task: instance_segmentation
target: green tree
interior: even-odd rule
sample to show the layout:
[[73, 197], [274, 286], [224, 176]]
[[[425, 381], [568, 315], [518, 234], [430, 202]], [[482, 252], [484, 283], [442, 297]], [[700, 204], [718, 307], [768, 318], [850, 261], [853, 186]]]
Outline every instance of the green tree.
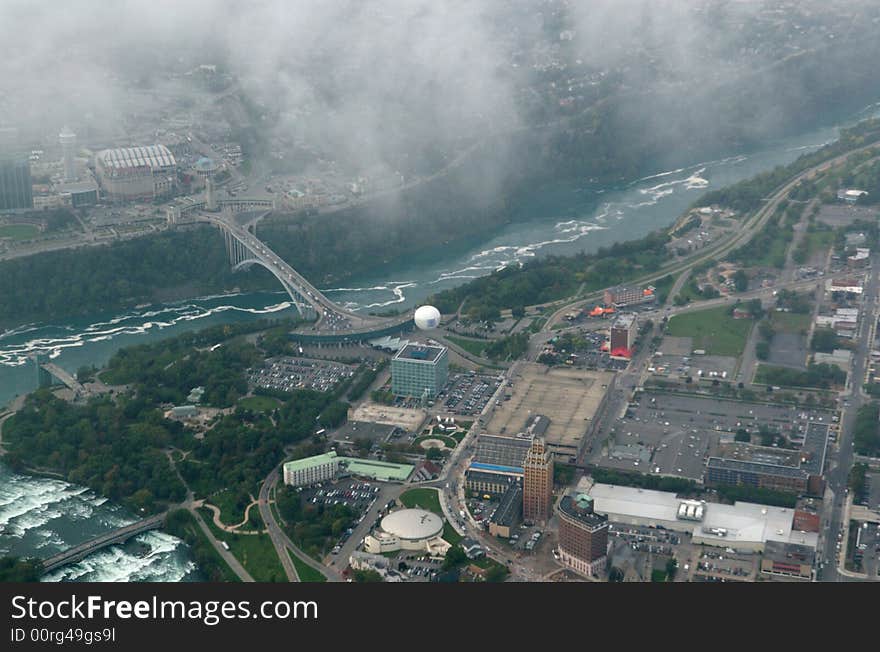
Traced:
[[443, 564], [443, 569], [448, 570], [459, 567], [468, 561], [468, 557], [464, 550], [460, 545], [456, 544], [449, 548], [446, 553]]

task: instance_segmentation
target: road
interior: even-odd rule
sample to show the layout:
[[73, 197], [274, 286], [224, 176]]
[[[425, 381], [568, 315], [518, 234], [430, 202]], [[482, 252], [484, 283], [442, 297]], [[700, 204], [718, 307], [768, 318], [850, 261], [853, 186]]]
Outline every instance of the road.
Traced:
[[[731, 237], [720, 242], [715, 246], [700, 250], [684, 260], [674, 261], [669, 263], [656, 272], [630, 281], [631, 284], [643, 284], [658, 280], [670, 274], [678, 274], [689, 270], [700, 263], [714, 259], [718, 260], [734, 249], [749, 242], [760, 230], [775, 212], [780, 202], [786, 199], [789, 192], [799, 183], [804, 180], [809, 180], [833, 167], [842, 163], [856, 153], [876, 147], [877, 143], [873, 142], [839, 155], [805, 170], [792, 178], [766, 199], [766, 203], [752, 216], [746, 219], [740, 230]], [[602, 296], [602, 292], [596, 292], [583, 299], [570, 301], [552, 313], [543, 327], [541, 331], [549, 331], [566, 313], [596, 301]]]
[[[848, 523], [845, 509], [848, 475], [853, 463], [853, 431], [858, 409], [869, 401], [861, 388], [872, 345], [873, 327], [877, 319], [878, 268], [879, 255], [873, 254], [871, 260], [871, 270], [863, 294], [863, 318], [861, 322], [848, 388], [842, 396], [850, 404], [843, 409], [837, 455], [832, 456], [833, 467], [826, 475], [827, 489], [820, 536], [820, 553], [824, 566], [817, 574], [818, 581], [851, 581], [849, 577], [841, 573], [837, 565], [837, 535], [847, 536]], [[840, 568], [844, 567], [841, 560]]]
[[296, 582], [301, 581], [281, 537], [281, 531], [272, 513], [269, 501], [269, 494], [270, 488], [274, 488], [278, 478], [278, 467], [276, 467], [264, 481], [261, 485], [258, 503], [260, 514], [269, 534], [270, 538], [287, 577], [289, 582]]
[[270, 493], [274, 492], [280, 476], [279, 472], [281, 465], [279, 464], [265, 479], [260, 489], [259, 500], [260, 515], [265, 523], [271, 539], [278, 555], [287, 573], [287, 566], [285, 560], [293, 570], [294, 575], [299, 578], [286, 550], [290, 550], [299, 557], [302, 562], [326, 576], [330, 582], [343, 582], [341, 574], [333, 568], [328, 567], [316, 561], [296, 546], [279, 525], [270, 506]]

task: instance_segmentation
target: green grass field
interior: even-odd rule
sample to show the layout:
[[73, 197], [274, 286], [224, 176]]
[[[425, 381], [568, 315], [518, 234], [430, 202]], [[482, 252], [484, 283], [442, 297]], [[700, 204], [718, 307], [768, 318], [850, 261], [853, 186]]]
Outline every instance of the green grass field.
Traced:
[[223, 531], [216, 527], [213, 523], [211, 511], [204, 507], [198, 507], [199, 511], [216, 539], [227, 542], [232, 553], [257, 582], [283, 582], [287, 581], [284, 570], [268, 535], [239, 535]]
[[298, 556], [288, 549], [287, 551], [293, 563], [301, 582], [326, 582], [327, 580], [326, 576], [309, 566], [303, 561]]
[[238, 401], [238, 406], [255, 412], [265, 412], [270, 411], [280, 406], [281, 402], [275, 398], [264, 396], [256, 395], [243, 398]]
[[235, 497], [231, 491], [225, 490], [211, 495], [206, 501], [220, 508], [220, 521], [226, 525], [235, 525], [241, 522], [244, 518], [244, 514], [242, 510], [236, 509], [235, 501]]
[[443, 514], [439, 499], [438, 490], [431, 488], [418, 488], [409, 490], [400, 495], [399, 501], [407, 507], [418, 507], [433, 512], [442, 516]]
[[753, 326], [753, 321], [749, 319], [734, 320], [728, 313], [729, 307], [721, 307], [674, 316], [670, 321], [668, 327], [668, 334], [677, 337], [693, 337], [693, 349], [704, 349], [708, 355], [731, 356], [737, 357], [742, 354], [750, 331]]
[[469, 353], [476, 356], [482, 356], [488, 342], [482, 340], [478, 340], [455, 336], [445, 336], [449, 341], [457, 345]]
[[16, 241], [32, 239], [40, 234], [40, 229], [36, 226], [28, 224], [13, 224], [9, 225], [0, 225], [0, 238], [9, 238]]
[[774, 311], [770, 317], [772, 325], [777, 332], [790, 333], [799, 333], [808, 331], [810, 324], [810, 315], [787, 312]]

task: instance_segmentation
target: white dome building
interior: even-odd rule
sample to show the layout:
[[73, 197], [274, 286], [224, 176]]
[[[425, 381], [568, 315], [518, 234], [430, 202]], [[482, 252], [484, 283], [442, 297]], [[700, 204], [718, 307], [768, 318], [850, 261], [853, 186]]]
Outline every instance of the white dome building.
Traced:
[[439, 311], [435, 306], [426, 305], [418, 308], [414, 314], [414, 321], [417, 327], [421, 330], [430, 330], [438, 327], [440, 322], [441, 315]]
[[374, 554], [404, 550], [427, 552], [434, 555], [443, 555], [450, 546], [442, 537], [444, 525], [442, 517], [422, 509], [413, 508], [399, 510], [391, 513], [383, 518], [378, 528], [365, 538], [364, 545], [366, 552]]

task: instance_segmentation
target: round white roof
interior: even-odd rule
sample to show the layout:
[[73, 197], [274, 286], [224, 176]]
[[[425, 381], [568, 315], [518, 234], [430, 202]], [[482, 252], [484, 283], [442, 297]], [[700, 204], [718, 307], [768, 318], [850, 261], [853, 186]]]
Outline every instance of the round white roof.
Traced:
[[439, 516], [429, 511], [415, 508], [411, 509], [402, 509], [391, 513], [381, 520], [381, 529], [404, 540], [422, 540], [429, 539], [440, 534], [443, 529], [443, 521]]
[[418, 308], [414, 314], [414, 320], [417, 327], [422, 330], [429, 330], [435, 328], [439, 325], [441, 315], [437, 308], [429, 305], [425, 305]]

